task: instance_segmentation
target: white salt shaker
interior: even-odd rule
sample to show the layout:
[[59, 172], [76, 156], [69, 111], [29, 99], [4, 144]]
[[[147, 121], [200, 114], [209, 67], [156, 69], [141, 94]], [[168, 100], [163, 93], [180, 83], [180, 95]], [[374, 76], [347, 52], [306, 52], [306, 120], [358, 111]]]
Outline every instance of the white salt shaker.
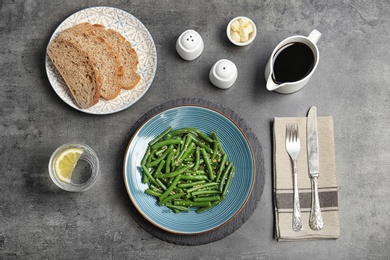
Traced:
[[184, 59], [188, 61], [194, 60], [200, 56], [203, 51], [204, 47], [204, 43], [202, 37], [195, 31], [190, 29], [182, 33], [176, 42], [176, 49], [179, 55]]
[[223, 89], [227, 89], [231, 87], [235, 82], [237, 78], [238, 73], [237, 68], [235, 64], [229, 60], [224, 59], [220, 59], [222, 60], [217, 61], [212, 67], [209, 74], [210, 81], [217, 87]]

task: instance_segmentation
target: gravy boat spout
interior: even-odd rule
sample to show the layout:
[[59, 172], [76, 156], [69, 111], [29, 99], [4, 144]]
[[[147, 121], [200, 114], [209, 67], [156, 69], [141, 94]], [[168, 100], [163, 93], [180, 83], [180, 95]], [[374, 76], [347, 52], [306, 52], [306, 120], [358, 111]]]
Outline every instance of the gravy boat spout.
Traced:
[[271, 74], [268, 79], [266, 84], [266, 88], [270, 91], [273, 91], [284, 85], [285, 85], [285, 83], [281, 84], [276, 84], [272, 78], [272, 74]]
[[303, 80], [295, 82], [289, 82], [279, 83], [279, 84], [274, 81], [271, 74], [268, 79], [266, 85], [267, 90], [270, 91], [275, 91], [282, 94], [288, 94], [293, 93], [297, 91], [302, 88], [303, 85], [306, 84], [306, 83], [308, 79]]

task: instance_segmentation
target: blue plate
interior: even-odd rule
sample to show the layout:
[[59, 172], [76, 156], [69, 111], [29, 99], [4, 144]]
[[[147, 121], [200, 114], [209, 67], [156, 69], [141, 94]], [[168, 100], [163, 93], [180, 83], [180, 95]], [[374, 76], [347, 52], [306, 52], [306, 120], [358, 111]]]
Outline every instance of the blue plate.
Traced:
[[[187, 106], [179, 106], [161, 112], [145, 122], [136, 132], [130, 142], [127, 149], [124, 160], [124, 179], [126, 188], [132, 202], [141, 214], [151, 223], [160, 228], [169, 232], [180, 234], [197, 234], [209, 231], [219, 227], [234, 218], [243, 207], [250, 195], [254, 181], [254, 158], [249, 144], [244, 134], [236, 124], [228, 117], [216, 111], [209, 108], [192, 105]], [[149, 142], [170, 126], [174, 129], [186, 127], [196, 127], [208, 135], [214, 131], [219, 138], [224, 150], [228, 155], [229, 160], [232, 161], [236, 168], [234, 176], [225, 199], [218, 205], [202, 213], [195, 213], [195, 207], [188, 212], [176, 214], [166, 207], [158, 205], [155, 198], [144, 193], [148, 186], [141, 181], [142, 172], [140, 168], [140, 163], [147, 148]]]

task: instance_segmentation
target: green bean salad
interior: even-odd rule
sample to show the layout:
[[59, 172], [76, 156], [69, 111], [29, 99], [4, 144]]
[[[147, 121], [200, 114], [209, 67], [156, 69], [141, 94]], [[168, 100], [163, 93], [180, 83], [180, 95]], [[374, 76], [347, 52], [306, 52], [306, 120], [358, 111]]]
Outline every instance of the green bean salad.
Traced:
[[149, 143], [146, 152], [141, 161], [142, 175], [142, 182], [148, 184], [148, 188], [145, 191], [146, 194], [156, 197], [158, 205], [168, 207], [176, 213], [190, 211], [190, 207], [197, 207], [195, 213], [201, 213], [213, 207], [221, 202], [225, 197], [235, 172], [235, 166], [229, 161], [228, 156], [224, 151], [215, 131], [209, 136], [196, 128], [182, 128], [174, 130], [170, 126], [168, 128], [151, 141]]

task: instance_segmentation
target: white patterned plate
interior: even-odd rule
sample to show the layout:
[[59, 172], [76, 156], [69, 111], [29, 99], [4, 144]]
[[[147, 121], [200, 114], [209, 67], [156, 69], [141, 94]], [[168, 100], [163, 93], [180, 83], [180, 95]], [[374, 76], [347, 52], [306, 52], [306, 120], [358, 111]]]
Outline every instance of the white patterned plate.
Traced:
[[139, 100], [146, 92], [149, 88], [154, 78], [157, 66], [157, 57], [156, 48], [152, 37], [146, 27], [134, 16], [120, 9], [109, 7], [93, 7], [78, 11], [63, 21], [57, 28], [51, 37], [50, 41], [56, 37], [64, 30], [81, 23], [88, 22], [92, 24], [101, 24], [108, 28], [118, 31], [130, 42], [137, 53], [139, 61], [137, 73], [141, 76], [141, 80], [136, 87], [130, 90], [121, 90], [121, 93], [114, 100], [108, 100], [100, 99], [97, 104], [87, 109], [82, 109], [76, 105], [63, 79], [47, 55], [46, 56], [46, 70], [48, 78], [54, 90], [64, 102], [76, 109], [89, 114], [109, 114], [121, 111], [129, 107]]

